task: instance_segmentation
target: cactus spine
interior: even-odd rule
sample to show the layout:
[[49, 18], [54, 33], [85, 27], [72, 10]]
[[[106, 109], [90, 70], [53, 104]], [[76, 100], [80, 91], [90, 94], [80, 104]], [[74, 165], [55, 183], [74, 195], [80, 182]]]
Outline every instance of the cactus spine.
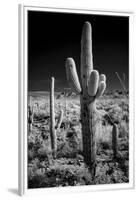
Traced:
[[51, 79], [50, 90], [50, 130], [51, 142], [51, 146], [53, 154], [53, 158], [57, 157], [56, 156], [57, 144], [57, 140], [55, 128], [55, 116], [54, 101], [54, 84], [55, 80], [53, 76]]
[[93, 69], [93, 65], [92, 44], [92, 34], [91, 25], [89, 22], [85, 22], [84, 26], [83, 27], [81, 41], [81, 84], [80, 84], [76, 69], [74, 60], [71, 58], [67, 58], [66, 63], [66, 67], [67, 79], [69, 83], [69, 84], [75, 92], [80, 94], [81, 116], [82, 130], [83, 148], [84, 160], [90, 171], [92, 176], [92, 178], [94, 178], [96, 170], [96, 132], [97, 118], [96, 103], [96, 99], [100, 97], [103, 93], [106, 87], [106, 85], [105, 81], [106, 81], [105, 75], [101, 75], [99, 79], [99, 75], [98, 71], [94, 70]]

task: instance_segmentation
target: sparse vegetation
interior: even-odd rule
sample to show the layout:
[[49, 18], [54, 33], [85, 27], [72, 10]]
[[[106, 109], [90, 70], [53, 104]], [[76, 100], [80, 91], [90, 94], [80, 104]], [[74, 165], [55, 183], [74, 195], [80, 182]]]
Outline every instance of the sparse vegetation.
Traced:
[[[91, 180], [91, 175], [84, 163], [83, 149], [80, 116], [80, 106], [79, 99], [77, 95], [75, 97], [69, 96], [67, 98], [66, 113], [66, 117], [64, 116], [59, 130], [57, 130], [57, 158], [53, 161], [51, 149], [50, 130], [49, 96], [49, 93], [41, 94], [29, 94], [30, 109], [33, 105], [33, 119], [32, 130], [28, 130], [28, 188], [52, 187], [99, 184], [123, 183], [129, 181], [128, 169], [129, 157], [129, 112], [128, 99], [124, 96], [119, 94], [117, 99], [113, 97], [114, 91], [110, 94], [102, 97], [97, 101], [97, 109], [101, 114], [101, 109], [109, 114], [112, 120], [117, 124], [119, 132], [118, 139], [118, 153], [116, 158], [113, 157], [112, 142], [112, 126], [106, 118], [99, 120], [97, 127], [97, 133], [96, 137], [97, 143], [97, 162], [95, 180]], [[57, 99], [56, 98], [59, 93], [55, 93], [55, 119], [58, 118], [61, 109], [65, 110], [64, 97]]]

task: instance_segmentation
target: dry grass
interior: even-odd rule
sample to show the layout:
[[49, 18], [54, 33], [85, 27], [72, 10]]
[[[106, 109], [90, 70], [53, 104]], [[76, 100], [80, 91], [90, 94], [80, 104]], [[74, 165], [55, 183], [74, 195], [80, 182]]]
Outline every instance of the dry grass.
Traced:
[[96, 132], [97, 140], [97, 161], [96, 176], [94, 181], [92, 180], [87, 168], [83, 161], [83, 151], [80, 118], [80, 106], [78, 97], [72, 99], [67, 97], [67, 103], [65, 108], [65, 98], [55, 100], [55, 108], [56, 116], [60, 114], [60, 109], [64, 109], [64, 115], [60, 130], [57, 131], [57, 142], [58, 146], [57, 155], [57, 160], [52, 160], [51, 151], [49, 127], [49, 96], [42, 96], [38, 95], [29, 97], [29, 105], [34, 107], [34, 121], [32, 131], [28, 133], [28, 188], [51, 187], [67, 186], [70, 185], [72, 186], [79, 185], [103, 184], [129, 182], [128, 176], [129, 146], [129, 114], [128, 99], [121, 94], [121, 97], [119, 93], [115, 99], [112, 94], [103, 96], [97, 103], [98, 112], [103, 114], [107, 111], [114, 123], [118, 124], [119, 131], [118, 142], [118, 156], [117, 160], [113, 160], [112, 143], [112, 125], [102, 117], [97, 126]]

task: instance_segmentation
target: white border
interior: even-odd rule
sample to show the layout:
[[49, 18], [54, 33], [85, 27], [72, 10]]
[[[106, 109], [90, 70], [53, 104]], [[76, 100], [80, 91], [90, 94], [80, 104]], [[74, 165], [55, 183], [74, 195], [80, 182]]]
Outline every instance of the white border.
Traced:
[[[28, 195], [33, 194], [48, 194], [56, 192], [76, 192], [101, 191], [106, 190], [129, 189], [134, 189], [134, 74], [133, 51], [133, 17], [134, 17], [132, 12], [104, 11], [75, 9], [61, 8], [47, 8], [43, 7], [29, 6], [19, 5], [19, 42], [19, 83], [19, 139], [18, 144], [19, 151], [18, 158], [19, 172], [18, 176], [19, 178], [18, 182], [19, 188], [19, 195], [24, 195], [24, 194]], [[79, 13], [104, 15], [115, 16], [128, 16], [129, 18], [129, 76], [130, 77], [129, 84], [129, 104], [130, 112], [129, 114], [130, 118], [129, 141], [130, 154], [129, 161], [129, 183], [114, 184], [83, 186], [55, 188], [31, 189], [27, 189], [27, 76], [27, 19], [27, 10], [42, 11], [60, 12], [69, 13]]]

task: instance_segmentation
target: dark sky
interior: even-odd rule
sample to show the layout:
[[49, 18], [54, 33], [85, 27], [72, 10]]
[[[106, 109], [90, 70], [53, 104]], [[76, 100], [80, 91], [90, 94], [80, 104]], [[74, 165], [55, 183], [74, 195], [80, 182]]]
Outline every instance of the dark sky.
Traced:
[[55, 89], [58, 90], [69, 86], [66, 80], [65, 63], [67, 57], [73, 57], [75, 61], [78, 73], [80, 76], [80, 44], [82, 28], [85, 21], [89, 21], [92, 26], [93, 50], [93, 56], [94, 68], [98, 70], [101, 73], [105, 73], [107, 77], [107, 89], [122, 89], [118, 80], [115, 74], [116, 70], [122, 78], [124, 72], [126, 77], [128, 87], [128, 67], [129, 62], [128, 57], [129, 42], [128, 37], [129, 24], [128, 17], [109, 16], [97, 15], [75, 14], [60, 13], [56, 13], [37, 11], [29, 11], [28, 14], [28, 91], [43, 91], [48, 90], [49, 86], [49, 80], [51, 76], [55, 76], [56, 82]]

